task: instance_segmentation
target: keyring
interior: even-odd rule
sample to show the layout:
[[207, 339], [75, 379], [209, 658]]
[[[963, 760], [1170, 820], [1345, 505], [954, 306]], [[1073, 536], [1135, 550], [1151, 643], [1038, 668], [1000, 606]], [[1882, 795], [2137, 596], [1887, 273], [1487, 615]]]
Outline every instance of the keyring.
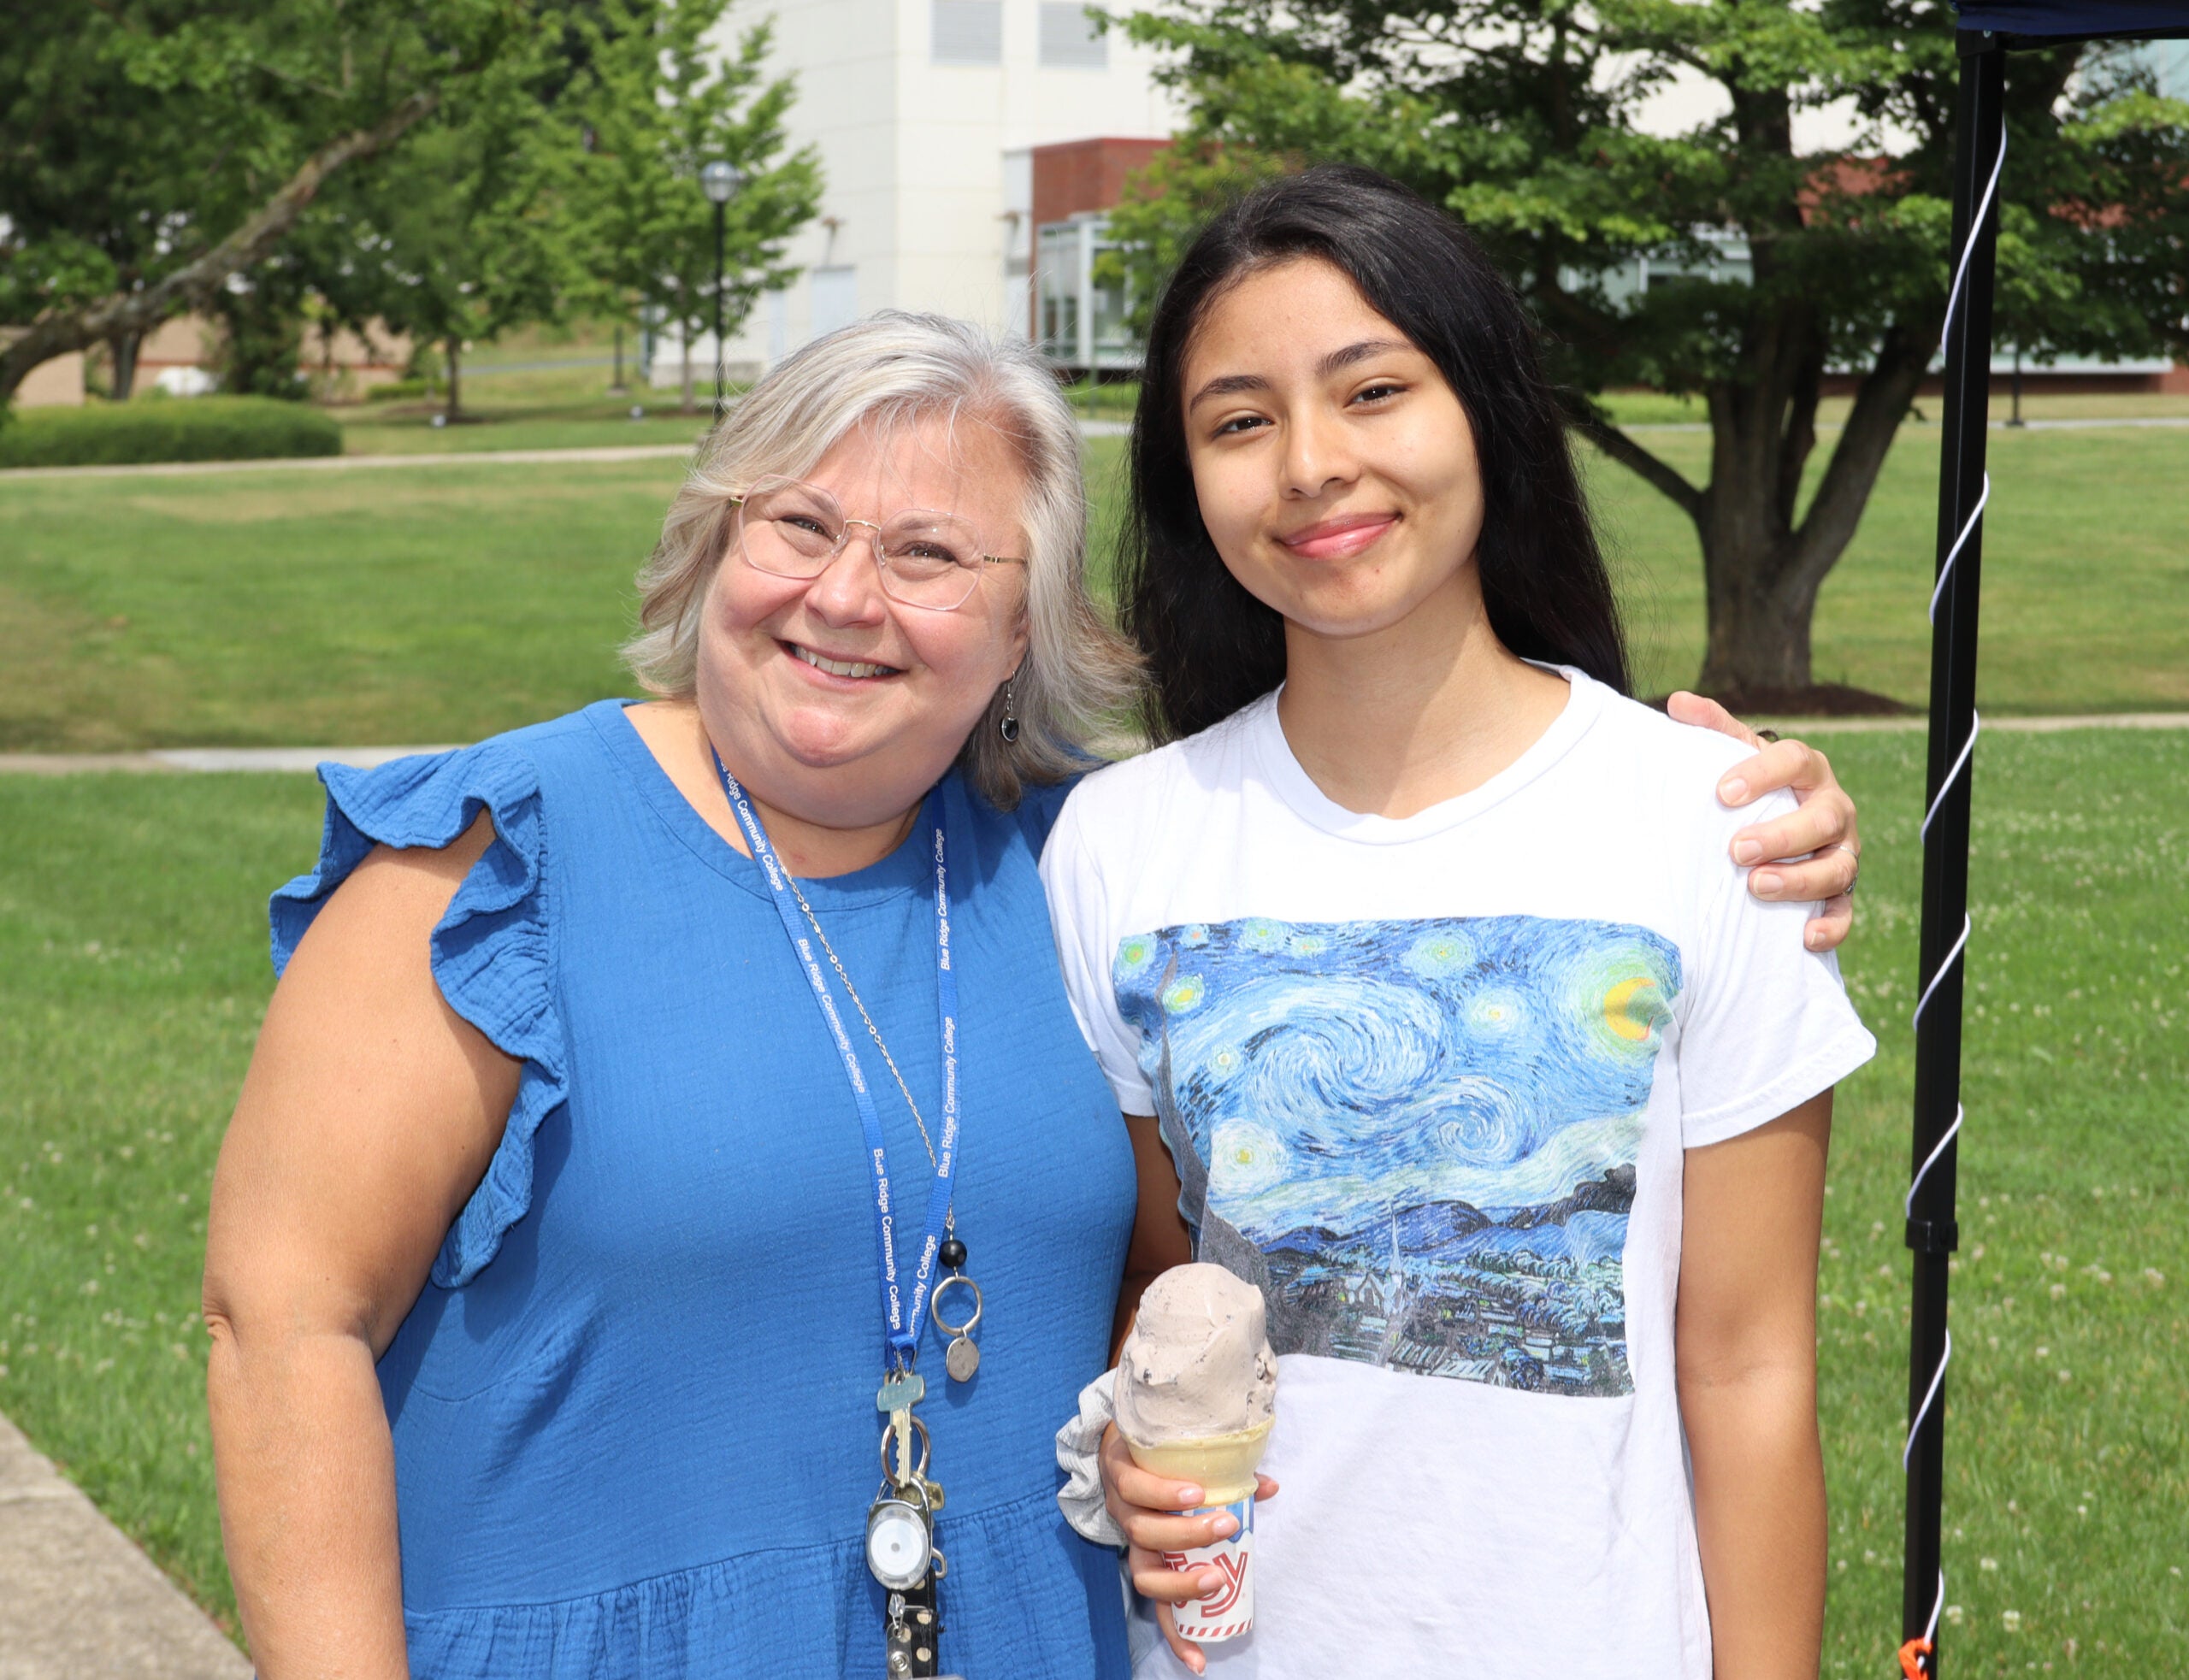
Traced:
[[[915, 1415], [910, 1420], [912, 1428], [918, 1438], [918, 1459], [912, 1475], [915, 1483], [923, 1482], [930, 1454], [931, 1443], [926, 1424]], [[894, 1486], [903, 1485], [897, 1483], [890, 1449], [896, 1426], [893, 1419], [885, 1424], [880, 1441], [880, 1456], [886, 1479]]]
[[[937, 1329], [948, 1338], [967, 1338], [981, 1318], [983, 1309], [982, 1294], [977, 1282], [960, 1273], [947, 1276], [936, 1285], [929, 1298], [929, 1312]], [[942, 1316], [940, 1307], [944, 1294], [953, 1286], [961, 1286], [972, 1290], [974, 1300], [972, 1315], [961, 1324], [953, 1324]]]

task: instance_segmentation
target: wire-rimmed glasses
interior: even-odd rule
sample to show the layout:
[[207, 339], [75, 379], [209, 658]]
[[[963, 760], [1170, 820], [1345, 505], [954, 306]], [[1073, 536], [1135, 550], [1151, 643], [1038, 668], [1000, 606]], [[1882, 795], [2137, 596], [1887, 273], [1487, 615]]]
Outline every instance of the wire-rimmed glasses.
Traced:
[[911, 606], [937, 611], [954, 610], [971, 598], [988, 565], [1028, 564], [1024, 557], [987, 554], [976, 529], [961, 517], [930, 510], [906, 509], [881, 522], [847, 519], [833, 495], [814, 486], [781, 476], [761, 477], [737, 498], [739, 542], [746, 563], [763, 574], [807, 581], [821, 575], [844, 550], [855, 526], [867, 528], [882, 589], [891, 598]]

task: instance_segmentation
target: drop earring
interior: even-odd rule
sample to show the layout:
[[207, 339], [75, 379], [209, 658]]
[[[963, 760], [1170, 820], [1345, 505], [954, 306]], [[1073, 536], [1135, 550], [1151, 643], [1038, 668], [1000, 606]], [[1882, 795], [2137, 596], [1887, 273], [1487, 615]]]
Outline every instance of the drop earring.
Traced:
[[999, 730], [1002, 740], [1007, 744], [1013, 744], [1018, 740], [1020, 732], [1019, 721], [1015, 711], [1014, 698], [1012, 682], [1007, 679], [1003, 689], [1003, 710], [999, 723]]

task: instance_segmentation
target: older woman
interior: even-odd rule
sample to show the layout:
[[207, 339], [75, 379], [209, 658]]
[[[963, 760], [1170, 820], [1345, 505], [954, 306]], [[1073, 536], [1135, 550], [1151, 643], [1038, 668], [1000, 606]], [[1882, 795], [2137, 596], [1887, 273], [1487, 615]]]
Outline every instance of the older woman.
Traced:
[[1086, 1371], [1103, 1364], [1135, 1204], [1133, 1149], [1061, 990], [1036, 863], [1084, 728], [1124, 699], [1132, 663], [1084, 592], [1080, 465], [1073, 418], [1034, 354], [936, 318], [885, 315], [808, 346], [753, 389], [677, 498], [647, 571], [633, 668], [661, 699], [601, 704], [474, 747], [360, 774], [333, 769], [321, 862], [274, 901], [277, 988], [218, 1170], [208, 1262], [211, 1403], [229, 1557], [254, 1654], [265, 1677], [965, 1673], [976, 1679], [1124, 1672], [1124, 1623], [1115, 1564], [1059, 1520], [1050, 1433]]

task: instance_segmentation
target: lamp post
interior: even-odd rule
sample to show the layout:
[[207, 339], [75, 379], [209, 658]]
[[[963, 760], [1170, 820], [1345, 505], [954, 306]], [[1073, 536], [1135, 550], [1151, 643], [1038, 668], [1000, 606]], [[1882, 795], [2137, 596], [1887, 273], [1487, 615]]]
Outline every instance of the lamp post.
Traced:
[[716, 159], [705, 165], [699, 174], [703, 191], [714, 207], [716, 267], [713, 305], [713, 328], [715, 341], [715, 415], [718, 422], [726, 401], [726, 387], [723, 339], [723, 291], [725, 262], [726, 206], [743, 183], [743, 173], [724, 160]]

